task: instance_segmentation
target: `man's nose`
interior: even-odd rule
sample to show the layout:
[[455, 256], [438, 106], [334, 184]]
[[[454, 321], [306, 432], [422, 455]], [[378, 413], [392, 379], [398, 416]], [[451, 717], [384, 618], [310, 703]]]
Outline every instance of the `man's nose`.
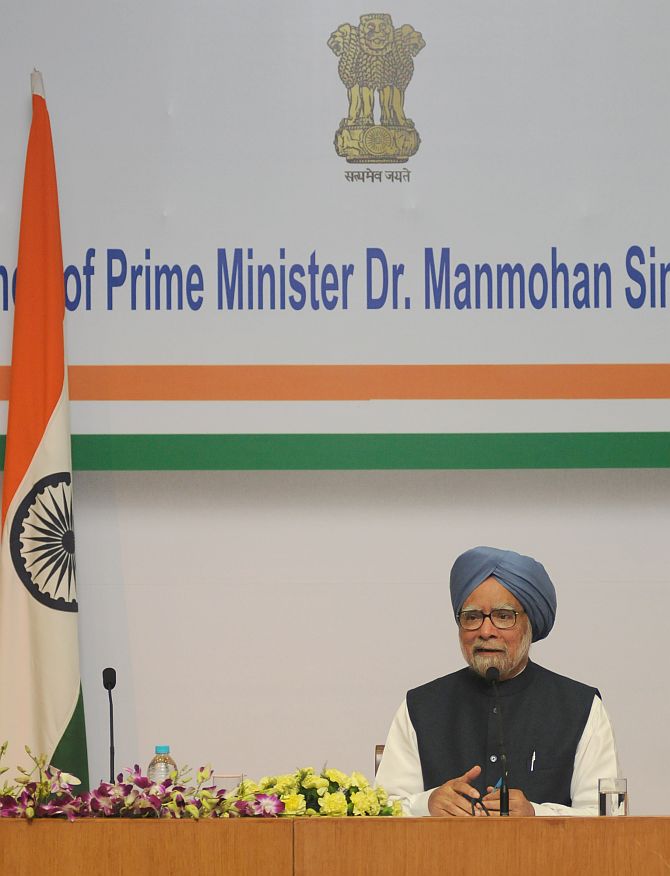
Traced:
[[498, 630], [492, 622], [491, 617], [485, 617], [479, 631], [481, 636], [486, 638], [498, 636]]

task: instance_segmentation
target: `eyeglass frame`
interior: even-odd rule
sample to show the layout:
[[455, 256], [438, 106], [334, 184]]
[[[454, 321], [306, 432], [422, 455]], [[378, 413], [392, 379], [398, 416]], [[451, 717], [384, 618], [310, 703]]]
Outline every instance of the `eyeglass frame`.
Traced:
[[[484, 620], [488, 618], [493, 626], [497, 629], [503, 631], [512, 629], [516, 626], [518, 615], [527, 613], [523, 610], [517, 610], [510, 608], [493, 609], [490, 613], [485, 613], [477, 609], [465, 609], [458, 612], [456, 617], [459, 628], [467, 632], [473, 632], [479, 630], [483, 626]], [[499, 627], [495, 622], [493, 618], [493, 613], [500, 611], [507, 611], [514, 614], [514, 623], [508, 627]], [[477, 613], [482, 615], [481, 623], [476, 627], [468, 629], [461, 624], [461, 615], [465, 613]]]

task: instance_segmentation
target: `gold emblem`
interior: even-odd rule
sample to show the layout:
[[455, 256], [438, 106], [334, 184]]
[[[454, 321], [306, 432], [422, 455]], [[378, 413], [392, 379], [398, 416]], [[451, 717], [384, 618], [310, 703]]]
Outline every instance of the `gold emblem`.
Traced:
[[[366, 14], [361, 16], [359, 25], [341, 24], [331, 36], [327, 45], [339, 58], [338, 72], [347, 89], [349, 104], [347, 117], [342, 120], [336, 133], [334, 143], [337, 154], [352, 163], [403, 163], [418, 150], [420, 138], [412, 120], [405, 115], [405, 92], [414, 72], [413, 58], [425, 45], [422, 35], [409, 24], [394, 28], [390, 14]], [[378, 102], [378, 122], [374, 117], [376, 93]]]

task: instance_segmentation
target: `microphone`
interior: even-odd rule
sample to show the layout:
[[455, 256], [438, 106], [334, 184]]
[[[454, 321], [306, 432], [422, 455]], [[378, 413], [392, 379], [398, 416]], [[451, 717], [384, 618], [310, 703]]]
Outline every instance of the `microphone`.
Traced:
[[492, 685], [494, 691], [496, 702], [496, 712], [498, 720], [499, 753], [502, 765], [502, 778], [500, 790], [500, 816], [509, 816], [509, 795], [508, 780], [507, 757], [504, 742], [503, 731], [502, 712], [498, 688], [498, 683], [500, 680], [500, 673], [498, 667], [492, 666], [487, 669], [485, 676], [486, 680]]
[[109, 701], [110, 731], [110, 784], [114, 784], [114, 736], [112, 691], [116, 685], [116, 671], [113, 667], [108, 667], [103, 670], [102, 674], [103, 686], [108, 691]]

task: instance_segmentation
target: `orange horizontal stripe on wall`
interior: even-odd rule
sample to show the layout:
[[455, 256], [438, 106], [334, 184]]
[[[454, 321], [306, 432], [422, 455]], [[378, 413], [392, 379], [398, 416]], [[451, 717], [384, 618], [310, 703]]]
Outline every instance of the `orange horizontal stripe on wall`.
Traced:
[[[398, 399], [670, 399], [670, 363], [655, 364], [567, 364], [489, 365], [107, 365], [103, 366], [75, 365], [69, 367], [70, 398], [77, 401], [119, 400], [280, 401]], [[0, 370], [0, 399], [8, 399], [10, 366], [2, 366]]]

